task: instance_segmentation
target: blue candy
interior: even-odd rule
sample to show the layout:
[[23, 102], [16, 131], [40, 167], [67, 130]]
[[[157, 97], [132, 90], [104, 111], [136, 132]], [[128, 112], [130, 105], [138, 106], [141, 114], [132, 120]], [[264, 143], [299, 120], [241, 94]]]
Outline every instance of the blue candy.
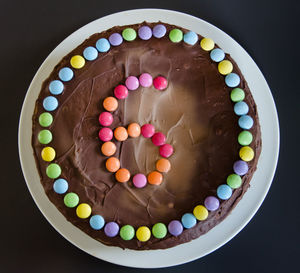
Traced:
[[224, 184], [222, 185], [220, 185], [217, 189], [217, 195], [220, 199], [225, 200], [229, 199], [231, 197], [232, 193], [232, 189], [228, 185]]
[[190, 31], [186, 33], [185, 33], [183, 38], [184, 42], [190, 45], [194, 45], [198, 40], [198, 35], [194, 32]]
[[236, 115], [246, 115], [248, 113], [249, 109], [248, 104], [243, 101], [239, 101], [241, 102], [237, 102], [234, 106], [234, 111]]
[[43, 106], [46, 111], [53, 111], [57, 108], [58, 104], [58, 100], [54, 97], [53, 96], [50, 96], [46, 97], [43, 101]]
[[210, 58], [214, 61], [216, 62], [220, 62], [225, 58], [225, 54], [224, 51], [219, 48], [215, 48], [217, 49], [213, 49], [210, 54]]
[[73, 78], [74, 74], [74, 72], [69, 67], [66, 67], [62, 68], [59, 72], [59, 78], [63, 81], [69, 81]]
[[54, 191], [59, 194], [64, 194], [68, 189], [68, 183], [65, 179], [59, 178], [61, 179], [58, 179], [54, 182], [53, 187]]
[[83, 55], [86, 60], [91, 61], [95, 60], [98, 56], [98, 52], [97, 49], [91, 46], [90, 46], [86, 48], [85, 48], [83, 52]]
[[52, 93], [54, 95], [58, 95], [62, 93], [64, 88], [64, 86], [62, 82], [58, 80], [53, 80], [55, 81], [51, 81], [49, 85], [49, 89], [50, 93]]
[[110, 44], [108, 40], [104, 38], [100, 38], [96, 43], [96, 47], [99, 52], [107, 52], [110, 48]]
[[248, 130], [252, 128], [253, 124], [254, 123], [252, 118], [248, 115], [244, 115], [240, 117], [238, 121], [239, 126], [243, 129]]
[[232, 73], [228, 74], [225, 78], [225, 82], [228, 87], [235, 87], [239, 85], [240, 81], [240, 77], [235, 73]]
[[192, 213], [186, 213], [182, 216], [181, 220], [182, 224], [185, 228], [191, 228], [196, 225], [197, 221], [195, 217]]
[[91, 227], [95, 230], [99, 230], [104, 227], [105, 222], [104, 218], [100, 215], [94, 215], [91, 217], [89, 222]]

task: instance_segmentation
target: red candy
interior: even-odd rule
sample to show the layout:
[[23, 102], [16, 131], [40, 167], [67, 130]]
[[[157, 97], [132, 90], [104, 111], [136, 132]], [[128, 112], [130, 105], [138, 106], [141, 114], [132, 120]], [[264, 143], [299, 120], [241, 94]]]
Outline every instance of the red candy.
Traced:
[[165, 158], [166, 158], [170, 157], [173, 153], [173, 151], [174, 151], [172, 146], [169, 144], [165, 144], [161, 146], [160, 145], [159, 151], [160, 155]]
[[156, 77], [153, 81], [153, 84], [155, 88], [159, 90], [163, 90], [167, 88], [168, 83], [167, 79], [161, 76]]
[[128, 95], [128, 90], [126, 86], [122, 85], [117, 85], [119, 86], [115, 87], [114, 92], [115, 97], [119, 99], [125, 99]]
[[164, 134], [160, 132], [155, 133], [152, 137], [152, 139], [151, 139], [153, 144], [156, 146], [160, 146], [164, 144], [165, 144], [166, 140], [166, 138]]
[[99, 123], [103, 126], [109, 126], [111, 125], [113, 121], [113, 117], [111, 113], [107, 112], [102, 112], [99, 116]]
[[106, 142], [106, 141], [110, 141], [113, 137], [113, 131], [109, 128], [106, 127], [101, 129], [100, 128], [99, 135], [100, 140]]
[[141, 128], [141, 133], [145, 138], [149, 138], [153, 136], [155, 132], [155, 127], [151, 124], [144, 124]]

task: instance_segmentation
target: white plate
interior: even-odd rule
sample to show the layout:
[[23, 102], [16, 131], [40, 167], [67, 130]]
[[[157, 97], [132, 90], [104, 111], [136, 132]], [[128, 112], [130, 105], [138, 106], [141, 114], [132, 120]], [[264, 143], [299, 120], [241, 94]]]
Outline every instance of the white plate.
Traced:
[[[24, 101], [19, 124], [19, 151], [23, 173], [32, 196], [40, 210], [53, 227], [68, 240], [82, 250], [94, 256], [109, 262], [125, 266], [149, 268], [173, 266], [197, 259], [215, 250], [230, 240], [246, 225], [255, 214], [265, 197], [271, 184], [277, 163], [279, 147], [279, 128], [276, 108], [269, 88], [261, 72], [253, 60], [241, 46], [229, 36], [214, 26], [198, 18], [185, 14], [169, 10], [153, 9], [142, 9], [120, 12], [101, 18], [90, 23], [76, 31], [55, 48], [42, 64], [31, 83]], [[35, 102], [40, 91], [42, 82], [46, 79], [55, 66], [64, 56], [94, 33], [103, 31], [116, 25], [125, 25], [139, 23], [144, 21], [155, 22], [159, 20], [195, 31], [203, 36], [210, 37], [224, 50], [229, 53], [237, 63], [248, 83], [257, 105], [262, 133], [262, 150], [257, 169], [251, 182], [251, 186], [241, 201], [227, 218], [206, 234], [195, 240], [166, 250], [153, 250], [145, 251], [123, 250], [117, 247], [108, 247], [93, 239], [71, 224], [65, 218], [48, 199], [40, 182], [31, 146], [32, 118]]]

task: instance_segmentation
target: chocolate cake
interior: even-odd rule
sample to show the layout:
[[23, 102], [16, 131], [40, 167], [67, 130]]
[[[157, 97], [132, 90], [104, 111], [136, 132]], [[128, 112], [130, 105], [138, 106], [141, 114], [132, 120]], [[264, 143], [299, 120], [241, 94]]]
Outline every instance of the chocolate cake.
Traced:
[[[256, 106], [246, 81], [234, 60], [220, 49], [212, 40], [176, 26], [165, 23], [144, 23], [127, 26], [117, 26], [91, 36], [62, 59], [44, 82], [37, 100], [32, 120], [32, 146], [42, 185], [49, 199], [70, 222], [93, 238], [107, 245], [138, 250], [169, 248], [195, 239], [207, 232], [219, 223], [229, 214], [246, 192], [256, 167], [261, 149], [261, 134]], [[109, 158], [101, 148], [112, 136], [104, 137], [98, 132], [107, 127], [107, 132], [115, 132], [111, 146], [117, 148], [111, 153], [119, 165], [115, 170], [109, 170], [107, 163]], [[156, 132], [162, 133], [156, 137], [143, 133], [139, 135], [139, 126], [152, 124]], [[131, 123], [135, 123], [137, 135], [127, 137], [124, 129], [117, 136], [115, 128], [125, 128]], [[102, 105], [106, 97], [116, 97], [118, 106], [110, 111]], [[172, 168], [164, 172], [155, 163], [165, 157]], [[137, 174], [141, 174], [140, 178], [147, 177], [148, 182], [139, 188], [132, 178]], [[161, 147], [167, 142], [173, 150], [168, 154], [163, 153]], [[149, 85], [142, 84], [140, 74], [148, 74]], [[121, 96], [115, 89], [121, 85], [126, 97]], [[130, 82], [126, 81], [129, 76], [138, 87], [130, 87]], [[105, 118], [99, 122], [99, 114], [109, 112]], [[118, 168], [129, 171], [116, 175]], [[149, 174], [155, 170], [155, 175], [152, 181]], [[163, 178], [156, 184], [156, 177]]]

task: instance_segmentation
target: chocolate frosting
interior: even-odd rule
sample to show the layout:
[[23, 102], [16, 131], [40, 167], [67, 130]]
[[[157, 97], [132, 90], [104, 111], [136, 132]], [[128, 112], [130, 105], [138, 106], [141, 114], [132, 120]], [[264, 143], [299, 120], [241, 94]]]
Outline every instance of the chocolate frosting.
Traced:
[[[209, 53], [202, 50], [198, 44], [191, 46], [184, 43], [171, 43], [166, 34], [164, 38], [145, 41], [138, 38], [132, 42], [123, 42], [120, 46], [112, 47], [108, 53], [100, 53], [95, 61], [87, 61], [84, 68], [75, 71], [73, 80], [64, 83], [64, 92], [58, 96], [59, 106], [53, 113], [54, 120], [49, 129], [53, 135], [53, 140], [49, 145], [56, 150], [56, 162], [62, 167], [62, 175], [69, 183], [69, 192], [78, 193], [81, 202], [85, 202], [91, 205], [93, 214], [101, 214], [106, 222], [115, 221], [120, 225], [130, 224], [136, 229], [144, 224], [149, 227], [158, 222], [167, 224], [174, 219], [180, 219], [184, 213], [191, 212], [196, 205], [203, 204], [205, 197], [216, 194], [218, 185], [226, 183], [226, 177], [233, 172], [232, 165], [238, 158], [239, 146], [237, 136], [241, 130], [238, 126], [238, 118], [233, 111], [233, 104], [230, 99], [230, 89], [225, 85], [224, 78], [217, 70], [217, 64], [210, 60]], [[105, 167], [106, 157], [101, 154], [101, 143], [98, 137], [99, 128], [98, 116], [103, 110], [102, 103], [104, 98], [113, 95], [113, 89], [119, 84], [124, 84], [126, 77], [133, 75], [137, 76], [146, 72], [154, 77], [161, 75], [168, 79], [168, 88], [164, 91], [159, 91], [152, 87], [146, 88], [140, 87], [134, 91], [129, 91], [128, 99], [119, 101], [119, 108], [113, 113], [114, 121], [111, 127], [126, 126], [133, 121], [140, 124], [151, 123], [167, 136], [167, 142], [174, 146], [175, 153], [170, 157], [171, 167], [170, 173], [165, 174], [161, 186], [149, 185], [141, 189], [135, 188], [131, 181], [127, 183], [117, 183], [113, 174], [108, 172]], [[37, 135], [42, 128], [39, 124], [38, 117], [44, 110], [42, 104], [44, 98], [49, 95], [49, 82], [58, 78], [58, 71], [65, 66], [69, 66], [70, 58], [77, 54], [81, 55], [85, 47], [94, 45], [99, 38], [107, 38], [114, 32], [121, 33], [125, 27], [118, 26], [101, 33], [95, 34], [63, 58], [43, 84], [36, 105], [33, 117], [33, 127], [32, 144], [37, 166], [45, 192], [51, 201], [69, 221], [95, 239], [105, 244], [133, 249], [165, 249], [194, 239], [207, 232], [227, 216], [241, 198], [247, 189], [257, 163], [261, 148], [260, 128], [255, 104], [245, 80], [235, 62], [226, 53], [226, 58], [234, 63], [234, 72], [239, 74], [241, 78], [240, 87], [244, 89], [246, 96], [245, 100], [249, 106], [249, 114], [254, 120], [254, 125], [251, 130], [254, 139], [251, 145], [257, 155], [249, 164], [249, 173], [243, 177], [243, 186], [235, 191], [228, 201], [222, 201], [218, 210], [210, 213], [208, 218], [191, 229], [186, 229], [178, 238], [168, 234], [164, 239], [152, 238], [143, 244], [135, 238], [130, 241], [124, 241], [118, 236], [110, 238], [105, 235], [103, 230], [95, 231], [89, 226], [88, 219], [84, 220], [78, 218], [74, 209], [65, 207], [62, 196], [53, 191], [53, 180], [46, 176], [47, 163], [42, 160], [40, 155], [43, 147], [38, 141]], [[121, 166], [130, 170], [131, 174], [142, 173], [146, 174], [155, 169], [155, 161], [160, 158], [158, 148], [152, 144], [151, 140], [140, 137], [135, 139], [131, 138], [122, 143], [116, 141], [117, 149], [116, 157], [120, 158]], [[130, 26], [137, 30], [142, 25], [155, 26], [146, 22]], [[168, 31], [176, 26], [165, 24]]]

